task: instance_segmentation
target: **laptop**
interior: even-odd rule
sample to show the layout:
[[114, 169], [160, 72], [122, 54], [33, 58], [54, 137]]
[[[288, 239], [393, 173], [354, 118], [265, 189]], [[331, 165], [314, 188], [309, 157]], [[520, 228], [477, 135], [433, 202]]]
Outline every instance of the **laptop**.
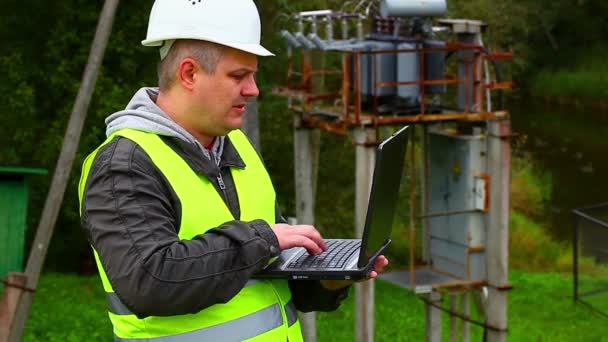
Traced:
[[328, 249], [322, 253], [312, 257], [303, 247], [297, 247], [285, 250], [273, 261], [254, 277], [258, 278], [318, 279], [358, 280], [365, 278], [373, 269], [376, 258], [384, 252], [391, 242], [390, 238], [392, 229], [393, 220], [397, 202], [410, 128], [406, 126], [381, 143], [378, 147], [364, 230], [362, 239], [325, 239]]

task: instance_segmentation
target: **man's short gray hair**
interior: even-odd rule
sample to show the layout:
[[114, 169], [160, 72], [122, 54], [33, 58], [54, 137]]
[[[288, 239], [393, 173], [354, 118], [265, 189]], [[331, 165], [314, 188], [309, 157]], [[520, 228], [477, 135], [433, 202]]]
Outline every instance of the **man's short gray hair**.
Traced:
[[161, 91], [169, 89], [175, 81], [176, 77], [176, 73], [180, 63], [184, 58], [191, 57], [200, 64], [204, 71], [210, 74], [214, 73], [219, 62], [226, 48], [223, 46], [212, 42], [197, 40], [176, 40], [165, 58], [161, 60], [158, 66], [158, 75], [159, 87]]

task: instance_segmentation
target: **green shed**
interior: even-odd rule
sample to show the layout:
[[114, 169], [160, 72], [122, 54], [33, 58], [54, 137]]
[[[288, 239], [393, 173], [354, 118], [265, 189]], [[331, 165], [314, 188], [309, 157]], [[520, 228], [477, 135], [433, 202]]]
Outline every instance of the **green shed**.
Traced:
[[[0, 279], [5, 278], [9, 272], [22, 272], [24, 263], [24, 250], [29, 184], [28, 179], [30, 175], [40, 175], [47, 174], [47, 170], [39, 168], [7, 166], [0, 166]], [[0, 289], [3, 285], [0, 282]]]

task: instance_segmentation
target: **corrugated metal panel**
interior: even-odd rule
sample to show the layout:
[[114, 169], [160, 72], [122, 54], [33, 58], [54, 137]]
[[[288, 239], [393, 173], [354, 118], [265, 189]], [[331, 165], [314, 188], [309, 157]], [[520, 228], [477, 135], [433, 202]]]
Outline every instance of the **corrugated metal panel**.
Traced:
[[431, 237], [430, 244], [431, 242], [430, 251], [434, 269], [442, 271], [456, 276], [462, 278], [466, 278], [467, 247], [451, 241], [438, 239]]
[[473, 280], [487, 280], [486, 257], [485, 253], [471, 253], [469, 257], [470, 269], [470, 278]]
[[23, 259], [25, 235], [26, 214], [27, 202], [27, 184], [26, 180], [0, 180], [0, 278], [5, 278], [8, 272], [19, 272], [23, 271]]

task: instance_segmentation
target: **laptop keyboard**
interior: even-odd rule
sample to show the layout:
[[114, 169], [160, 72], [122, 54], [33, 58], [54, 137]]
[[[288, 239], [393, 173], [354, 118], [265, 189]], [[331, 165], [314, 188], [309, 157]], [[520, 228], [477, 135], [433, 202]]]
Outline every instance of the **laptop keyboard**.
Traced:
[[302, 254], [298, 259], [288, 264], [287, 268], [343, 268], [347, 260], [356, 252], [358, 252], [361, 244], [361, 240], [326, 240], [326, 242], [328, 249], [324, 252], [315, 256], [312, 256], [307, 253]]

